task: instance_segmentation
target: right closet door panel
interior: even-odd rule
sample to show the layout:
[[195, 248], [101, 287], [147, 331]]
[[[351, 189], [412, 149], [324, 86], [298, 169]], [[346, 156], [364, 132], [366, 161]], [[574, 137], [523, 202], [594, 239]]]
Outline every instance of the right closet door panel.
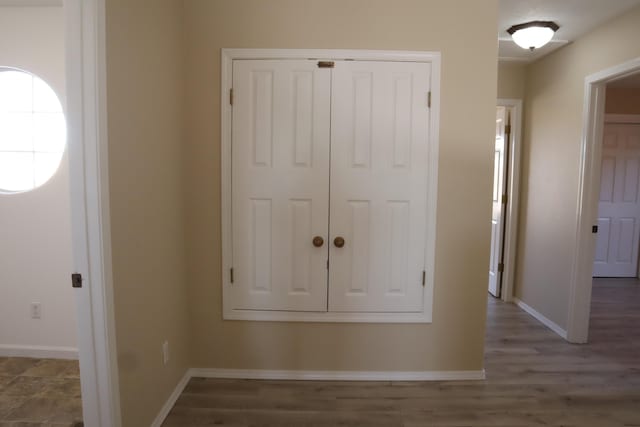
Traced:
[[337, 61], [332, 76], [331, 105], [331, 140], [329, 312], [423, 312], [423, 304], [427, 206], [430, 64], [405, 62]]

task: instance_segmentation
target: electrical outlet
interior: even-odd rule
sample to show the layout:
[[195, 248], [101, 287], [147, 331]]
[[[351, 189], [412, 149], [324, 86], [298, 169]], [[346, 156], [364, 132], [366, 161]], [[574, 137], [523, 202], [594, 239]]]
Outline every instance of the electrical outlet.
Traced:
[[168, 341], [164, 341], [163, 346], [162, 344], [163, 362], [166, 365], [169, 361], [169, 345]]
[[31, 318], [34, 319], [41, 319], [41, 303], [37, 302], [32, 302], [30, 306], [30, 310]]

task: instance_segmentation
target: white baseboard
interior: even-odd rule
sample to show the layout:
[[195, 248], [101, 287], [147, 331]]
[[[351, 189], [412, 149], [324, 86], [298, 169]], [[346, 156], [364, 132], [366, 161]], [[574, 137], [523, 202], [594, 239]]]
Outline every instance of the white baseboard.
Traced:
[[240, 369], [191, 369], [191, 377], [239, 379], [287, 380], [310, 380], [333, 381], [430, 381], [481, 380], [485, 379], [485, 370], [471, 371], [310, 371], [288, 370], [262, 370]]
[[567, 331], [554, 322], [549, 319], [519, 299], [514, 297], [513, 301], [517, 306], [530, 315], [546, 326], [561, 337], [566, 340], [567, 338]]
[[171, 394], [152, 423], [150, 427], [160, 427], [166, 418], [184, 389], [191, 378], [191, 371], [192, 370], [188, 369]]
[[0, 344], [0, 357], [22, 357], [35, 358], [58, 359], [78, 360], [78, 349], [73, 347], [38, 346], [18, 345], [6, 345]]

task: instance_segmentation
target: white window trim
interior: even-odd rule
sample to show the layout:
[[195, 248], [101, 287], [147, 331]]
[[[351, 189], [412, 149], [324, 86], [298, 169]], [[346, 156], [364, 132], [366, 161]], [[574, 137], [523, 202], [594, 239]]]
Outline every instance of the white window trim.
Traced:
[[[352, 50], [291, 49], [221, 49], [221, 165], [222, 267], [223, 320], [297, 321], [306, 322], [359, 322], [382, 323], [430, 323], [432, 319], [432, 304], [433, 300], [435, 256], [439, 133], [440, 80], [440, 52]], [[232, 69], [233, 61], [238, 59], [330, 59], [339, 60], [350, 59], [364, 61], [425, 62], [431, 63], [431, 108], [430, 115], [428, 165], [429, 171], [427, 191], [427, 228], [425, 259], [426, 278], [425, 282], [423, 311], [412, 313], [365, 313], [276, 311], [260, 310], [235, 310], [231, 308], [231, 292], [226, 291], [233, 285], [230, 280], [230, 271], [233, 265], [232, 234], [232, 170], [231, 143], [232, 107], [229, 101], [229, 94], [232, 87]]]

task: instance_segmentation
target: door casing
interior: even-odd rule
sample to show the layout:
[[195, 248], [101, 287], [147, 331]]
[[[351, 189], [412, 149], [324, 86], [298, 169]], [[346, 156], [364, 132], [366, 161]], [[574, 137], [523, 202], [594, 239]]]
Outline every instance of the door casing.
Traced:
[[426, 273], [424, 295], [425, 300], [424, 311], [420, 313], [306, 313], [279, 311], [263, 311], [247, 312], [239, 314], [230, 308], [230, 293], [224, 291], [231, 286], [231, 270], [233, 266], [232, 227], [232, 201], [231, 184], [232, 180], [231, 157], [232, 108], [229, 96], [232, 87], [233, 61], [241, 59], [292, 59], [345, 60], [412, 62], [431, 62], [431, 125], [429, 129], [429, 163], [427, 197], [428, 206], [436, 206], [437, 196], [440, 87], [440, 52], [347, 50], [291, 49], [221, 49], [221, 111], [222, 115], [221, 124], [222, 157], [221, 168], [222, 194], [222, 263], [223, 315], [225, 319], [284, 321], [337, 322], [423, 323], [431, 322], [432, 316], [431, 304], [433, 293], [436, 224], [435, 209], [429, 212], [426, 224], [427, 238], [425, 260]]
[[570, 277], [567, 331], [567, 341], [574, 343], [587, 343], [588, 337], [592, 284], [592, 273], [596, 239], [590, 228], [596, 224], [600, 188], [601, 162], [602, 153], [601, 142], [603, 133], [606, 87], [606, 83], [640, 72], [640, 57], [589, 75], [585, 78], [584, 90], [583, 125], [581, 148], [578, 197], [576, 216], [576, 234], [575, 248]]

